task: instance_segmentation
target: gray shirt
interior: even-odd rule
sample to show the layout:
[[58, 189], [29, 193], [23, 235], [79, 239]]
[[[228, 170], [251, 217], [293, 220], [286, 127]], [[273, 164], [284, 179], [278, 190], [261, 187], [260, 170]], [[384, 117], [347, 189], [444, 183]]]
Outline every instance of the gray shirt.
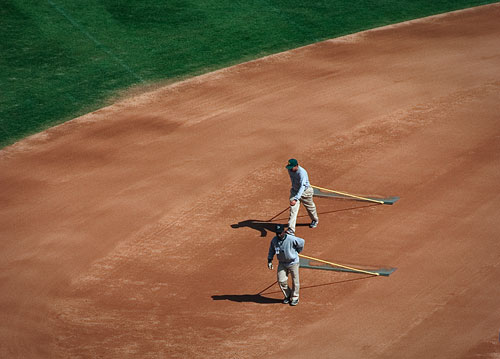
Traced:
[[288, 267], [299, 263], [299, 258], [298, 254], [302, 251], [305, 243], [304, 239], [288, 234], [281, 240], [276, 235], [271, 241], [268, 254], [268, 262], [271, 262], [275, 254], [278, 260], [278, 261]]
[[307, 171], [303, 167], [298, 166], [298, 170], [295, 172], [288, 170], [292, 185], [291, 190], [294, 200], [299, 200], [304, 192], [310, 185]]

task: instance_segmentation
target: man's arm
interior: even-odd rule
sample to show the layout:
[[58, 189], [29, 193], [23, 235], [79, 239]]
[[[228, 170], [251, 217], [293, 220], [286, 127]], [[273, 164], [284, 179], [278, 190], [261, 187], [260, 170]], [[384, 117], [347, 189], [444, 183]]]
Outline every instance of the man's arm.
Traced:
[[298, 191], [294, 197], [295, 200], [299, 200], [301, 197], [306, 188], [306, 183], [307, 185], [308, 179], [307, 173], [306, 171], [302, 169], [303, 170], [298, 173], [300, 180], [300, 186]]
[[305, 240], [301, 238], [297, 237], [295, 237], [294, 243], [294, 247], [297, 252], [300, 253], [303, 249], [305, 244]]
[[274, 250], [273, 239], [270, 244], [269, 250], [268, 253], [268, 264], [267, 262], [268, 269], [272, 270], [274, 268], [272, 262], [275, 252]]
[[271, 240], [268, 253], [268, 262], [272, 262], [275, 252], [274, 246], [273, 244], [273, 240]]

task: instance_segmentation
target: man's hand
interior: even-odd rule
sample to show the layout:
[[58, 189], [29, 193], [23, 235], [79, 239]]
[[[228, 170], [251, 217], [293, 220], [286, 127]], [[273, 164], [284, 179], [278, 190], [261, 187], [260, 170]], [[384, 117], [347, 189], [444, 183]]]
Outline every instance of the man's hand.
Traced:
[[290, 206], [294, 206], [297, 202], [298, 201], [294, 199], [290, 201]]
[[271, 270], [274, 268], [272, 262], [268, 262], [268, 269]]

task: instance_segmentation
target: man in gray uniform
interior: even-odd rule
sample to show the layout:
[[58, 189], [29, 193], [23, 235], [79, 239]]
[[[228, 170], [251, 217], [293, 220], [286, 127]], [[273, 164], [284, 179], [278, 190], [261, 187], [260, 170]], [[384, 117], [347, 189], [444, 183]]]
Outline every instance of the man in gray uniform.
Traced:
[[315, 228], [319, 222], [315, 204], [313, 200], [314, 189], [310, 185], [308, 175], [306, 170], [298, 165], [298, 160], [291, 158], [286, 166], [290, 177], [292, 186], [290, 192], [290, 213], [287, 233], [294, 235], [295, 233], [296, 221], [300, 205], [300, 202], [302, 202], [307, 211], [309, 216], [312, 221], [309, 226], [311, 228]]
[[[284, 304], [289, 304], [293, 306], [297, 305], [299, 301], [299, 290], [300, 286], [299, 279], [299, 258], [298, 254], [302, 251], [305, 243], [304, 239], [285, 233], [283, 225], [276, 225], [276, 235], [271, 241], [268, 254], [268, 267], [271, 271], [274, 267], [272, 261], [275, 254], [279, 262], [277, 270], [277, 280], [282, 291], [285, 297], [283, 301]], [[288, 275], [291, 274], [292, 280], [292, 289], [288, 285]]]

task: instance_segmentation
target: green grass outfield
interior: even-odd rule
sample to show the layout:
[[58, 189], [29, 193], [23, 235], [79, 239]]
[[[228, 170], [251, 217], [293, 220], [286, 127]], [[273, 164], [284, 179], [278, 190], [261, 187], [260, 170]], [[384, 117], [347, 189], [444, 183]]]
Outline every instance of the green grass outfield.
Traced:
[[2, 0], [0, 6], [0, 149], [24, 137], [96, 109], [104, 105], [123, 90], [135, 85], [150, 84], [157, 81], [174, 80], [203, 73], [285, 50], [367, 29], [454, 10], [495, 2], [491, 1], [453, 0], [307, 0], [41, 0]]

